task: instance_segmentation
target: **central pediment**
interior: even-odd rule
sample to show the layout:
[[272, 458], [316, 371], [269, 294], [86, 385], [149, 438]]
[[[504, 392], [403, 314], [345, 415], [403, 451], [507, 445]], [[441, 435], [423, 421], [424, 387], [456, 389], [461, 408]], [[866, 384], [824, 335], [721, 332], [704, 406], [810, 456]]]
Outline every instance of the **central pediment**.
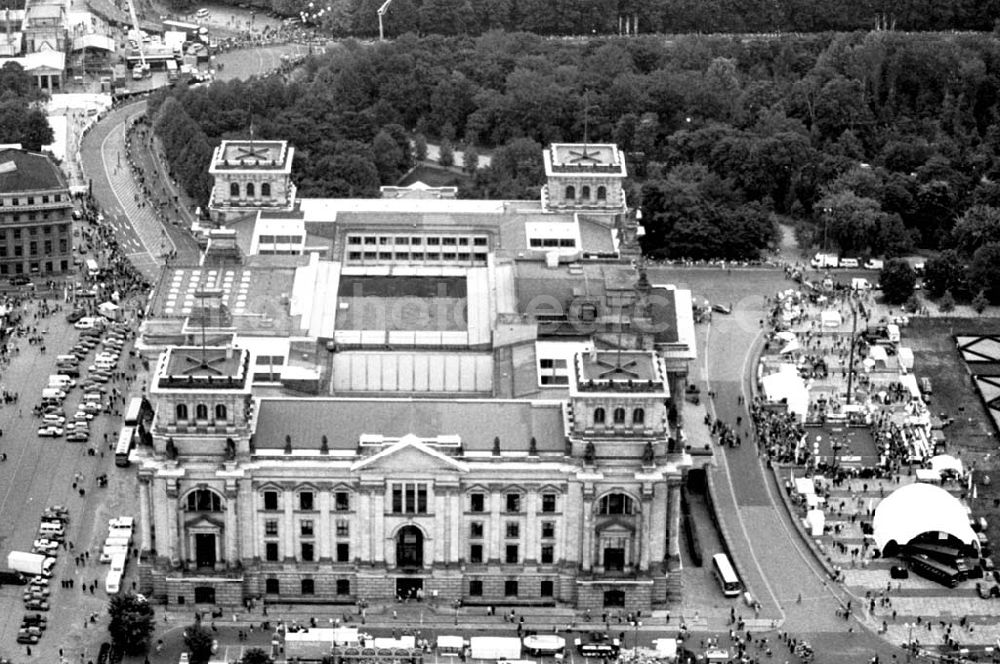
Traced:
[[351, 470], [379, 471], [389, 473], [407, 473], [425, 474], [429, 477], [438, 472], [467, 472], [466, 464], [447, 455], [422, 442], [418, 437], [408, 434], [395, 443], [388, 446], [375, 454], [355, 463]]

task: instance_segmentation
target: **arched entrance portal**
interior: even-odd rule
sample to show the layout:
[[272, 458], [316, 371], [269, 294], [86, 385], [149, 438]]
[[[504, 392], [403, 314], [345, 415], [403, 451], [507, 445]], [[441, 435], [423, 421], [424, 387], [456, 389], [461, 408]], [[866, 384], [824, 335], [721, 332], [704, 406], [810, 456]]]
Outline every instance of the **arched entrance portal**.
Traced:
[[423, 551], [424, 537], [422, 532], [417, 526], [409, 525], [401, 528], [396, 537], [396, 563], [399, 568], [423, 568]]

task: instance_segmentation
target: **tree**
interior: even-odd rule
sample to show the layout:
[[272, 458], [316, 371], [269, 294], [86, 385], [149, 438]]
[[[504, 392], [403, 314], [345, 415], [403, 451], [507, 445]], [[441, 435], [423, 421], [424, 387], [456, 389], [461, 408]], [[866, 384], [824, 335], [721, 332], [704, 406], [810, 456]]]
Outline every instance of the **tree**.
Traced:
[[989, 304], [988, 300], [986, 298], [984, 293], [981, 291], [972, 299], [971, 305], [974, 311], [981, 316]]
[[955, 300], [950, 291], [946, 291], [939, 301], [938, 304], [938, 309], [943, 313], [949, 313], [955, 310]]
[[977, 248], [992, 242], [1000, 242], [1000, 209], [984, 205], [977, 205], [970, 208], [957, 220], [952, 232], [952, 237], [958, 250], [965, 255], [972, 255]]
[[108, 609], [110, 620], [108, 629], [113, 643], [119, 648], [130, 654], [140, 654], [146, 650], [151, 636], [155, 628], [153, 607], [144, 599], [140, 599], [133, 593], [114, 595], [109, 602]]
[[913, 293], [916, 282], [916, 276], [914, 270], [906, 261], [899, 259], [892, 259], [887, 262], [881, 272], [880, 281], [885, 300], [891, 304], [903, 304]]
[[992, 304], [1000, 304], [1000, 243], [991, 243], [979, 248], [974, 254], [969, 270], [969, 277], [970, 285], [981, 294]]
[[205, 664], [211, 658], [213, 641], [212, 633], [203, 627], [199, 621], [186, 628], [184, 636], [185, 645], [190, 654], [191, 664]]
[[421, 133], [417, 133], [414, 138], [414, 156], [417, 161], [423, 161], [427, 159], [427, 144], [426, 137]]
[[383, 129], [375, 137], [372, 143], [372, 151], [375, 165], [378, 171], [380, 182], [388, 185], [395, 184], [402, 174], [402, 168], [404, 160], [403, 152], [390, 134]]
[[940, 297], [947, 291], [961, 297], [966, 287], [966, 280], [965, 269], [956, 251], [952, 250], [947, 250], [931, 258], [926, 261], [924, 285], [930, 296], [935, 298]]
[[240, 664], [271, 664], [272, 660], [264, 650], [260, 648], [249, 648], [244, 653]]
[[474, 146], [468, 144], [463, 151], [463, 169], [468, 173], [472, 174], [478, 169], [479, 163], [479, 156], [478, 152]]
[[446, 167], [450, 167], [454, 165], [454, 150], [451, 141], [448, 139], [443, 139], [439, 148], [439, 156], [438, 161], [441, 166]]

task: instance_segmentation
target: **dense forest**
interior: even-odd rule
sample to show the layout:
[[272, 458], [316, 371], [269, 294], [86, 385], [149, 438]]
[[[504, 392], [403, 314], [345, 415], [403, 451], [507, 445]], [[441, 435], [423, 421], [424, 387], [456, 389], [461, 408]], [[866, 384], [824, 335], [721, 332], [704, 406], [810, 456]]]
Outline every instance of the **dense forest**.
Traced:
[[[492, 30], [525, 31], [546, 35], [606, 35], [629, 31], [643, 33], [731, 32], [735, 33], [845, 31], [874, 29], [877, 23], [885, 28], [908, 31], [947, 30], [991, 30], [1000, 14], [1000, 0], [840, 0], [831, 3], [814, 0], [574, 0], [393, 0], [382, 19], [387, 35], [397, 36], [410, 32], [426, 35], [478, 35]], [[370, 37], [378, 34], [377, 11], [385, 0], [255, 0], [258, 7], [287, 16], [305, 15], [311, 22], [338, 36]], [[197, 7], [196, 0], [172, 0], [179, 10]], [[231, 0], [234, 5], [244, 0]]]
[[43, 104], [46, 96], [33, 85], [32, 79], [18, 63], [8, 62], [0, 69], [0, 144], [19, 143], [26, 149], [38, 151], [43, 146], [53, 143], [53, 132], [48, 123]]
[[[901, 254], [916, 248], [953, 249], [959, 261], [968, 261], [983, 245], [1000, 241], [1000, 130], [996, 125], [1000, 101], [1000, 43], [990, 34], [913, 34], [866, 32], [745, 39], [722, 36], [696, 36], [555, 40], [524, 33], [492, 32], [477, 38], [405, 37], [369, 46], [349, 41], [323, 55], [308, 60], [299, 80], [268, 79], [170, 91], [176, 102], [164, 105], [157, 124], [176, 170], [202, 174], [212, 145], [224, 137], [246, 136], [252, 116], [257, 135], [290, 140], [298, 150], [293, 174], [303, 196], [369, 196], [404, 172], [413, 161], [407, 138], [414, 135], [495, 149], [493, 167], [479, 171], [462, 196], [536, 197], [541, 179], [540, 147], [551, 141], [582, 141], [585, 117], [590, 140], [614, 141], [626, 149], [630, 168], [630, 201], [643, 209], [648, 254], [669, 257], [753, 258], [775, 240], [775, 220], [799, 225], [804, 241], [856, 256]], [[153, 113], [164, 102], [162, 97], [152, 100]]]

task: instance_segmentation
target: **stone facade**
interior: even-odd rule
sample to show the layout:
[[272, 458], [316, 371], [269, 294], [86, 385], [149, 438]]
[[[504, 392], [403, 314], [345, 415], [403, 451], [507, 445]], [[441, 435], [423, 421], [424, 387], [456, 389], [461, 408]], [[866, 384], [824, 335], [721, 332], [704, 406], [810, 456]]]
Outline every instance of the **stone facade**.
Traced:
[[295, 187], [290, 178], [294, 149], [284, 141], [263, 141], [242, 140], [238, 141], [224, 141], [215, 149], [209, 173], [215, 178], [209, 204], [210, 213], [216, 221], [225, 222], [251, 215], [263, 210], [288, 211], [293, 207], [295, 199]]

